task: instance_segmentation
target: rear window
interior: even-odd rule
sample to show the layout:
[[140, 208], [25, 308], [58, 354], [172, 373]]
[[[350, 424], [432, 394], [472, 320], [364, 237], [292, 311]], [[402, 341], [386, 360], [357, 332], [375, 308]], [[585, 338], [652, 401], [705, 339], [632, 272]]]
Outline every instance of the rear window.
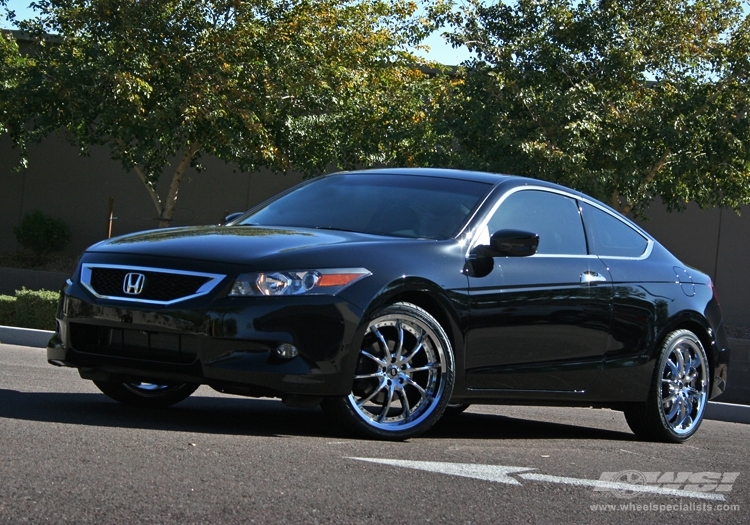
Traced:
[[591, 253], [601, 256], [624, 257], [640, 257], [645, 252], [648, 245], [648, 240], [634, 228], [611, 214], [585, 203], [581, 203], [589, 245]]

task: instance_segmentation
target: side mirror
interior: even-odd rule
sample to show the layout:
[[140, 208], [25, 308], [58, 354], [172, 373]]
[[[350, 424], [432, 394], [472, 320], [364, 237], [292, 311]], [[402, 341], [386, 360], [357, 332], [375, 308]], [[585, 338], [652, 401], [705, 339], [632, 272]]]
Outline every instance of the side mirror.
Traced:
[[246, 212], [235, 212], [228, 215], [224, 218], [224, 220], [223, 224], [226, 224], [238, 218], [244, 214]]
[[503, 256], [514, 257], [522, 257], [534, 255], [537, 250], [539, 242], [539, 234], [518, 230], [500, 230], [492, 234], [489, 246], [477, 246], [481, 250], [478, 254], [491, 257]]

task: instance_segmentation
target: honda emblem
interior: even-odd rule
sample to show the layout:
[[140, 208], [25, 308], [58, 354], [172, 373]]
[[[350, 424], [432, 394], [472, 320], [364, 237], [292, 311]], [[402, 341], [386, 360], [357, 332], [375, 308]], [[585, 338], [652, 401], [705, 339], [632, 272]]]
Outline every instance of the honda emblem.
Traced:
[[132, 295], [139, 295], [143, 290], [144, 285], [145, 281], [145, 275], [140, 273], [127, 273], [124, 279], [123, 286], [123, 290], [125, 294]]

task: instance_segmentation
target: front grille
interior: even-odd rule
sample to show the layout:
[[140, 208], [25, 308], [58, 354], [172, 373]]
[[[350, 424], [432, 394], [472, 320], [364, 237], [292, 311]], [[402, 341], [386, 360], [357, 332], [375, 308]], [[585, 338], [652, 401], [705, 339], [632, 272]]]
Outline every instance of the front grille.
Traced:
[[[212, 290], [224, 276], [220, 275], [136, 267], [121, 267], [109, 265], [102, 265], [84, 264], [82, 269], [81, 283], [99, 297], [122, 300], [160, 304], [168, 304], [205, 294]], [[140, 287], [130, 286], [135, 284], [140, 279]]]
[[95, 354], [181, 364], [193, 363], [198, 353], [199, 341], [198, 336], [186, 334], [179, 334], [129, 329], [110, 328], [76, 323], [70, 323], [70, 335], [72, 347], [77, 351]]

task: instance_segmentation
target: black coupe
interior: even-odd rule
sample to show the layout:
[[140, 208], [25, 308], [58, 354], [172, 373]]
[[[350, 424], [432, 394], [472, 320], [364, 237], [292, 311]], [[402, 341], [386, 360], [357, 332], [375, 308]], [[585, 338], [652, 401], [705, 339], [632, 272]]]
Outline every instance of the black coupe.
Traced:
[[322, 407], [366, 437], [397, 440], [416, 436], [431, 427], [444, 413], [458, 412], [470, 404], [513, 404], [605, 407], [623, 411], [633, 432], [644, 439], [681, 442], [693, 435], [700, 426], [708, 399], [724, 391], [730, 352], [711, 278], [683, 264], [634, 223], [598, 201], [565, 187], [523, 177], [437, 169], [385, 169], [333, 174], [304, 182], [223, 225], [167, 229], [127, 235], [96, 244], [86, 251], [62, 293], [56, 333], [47, 350], [50, 364], [74, 367], [110, 398], [140, 407], [168, 406], [187, 398], [201, 383], [231, 395], [278, 397], [291, 406]]

